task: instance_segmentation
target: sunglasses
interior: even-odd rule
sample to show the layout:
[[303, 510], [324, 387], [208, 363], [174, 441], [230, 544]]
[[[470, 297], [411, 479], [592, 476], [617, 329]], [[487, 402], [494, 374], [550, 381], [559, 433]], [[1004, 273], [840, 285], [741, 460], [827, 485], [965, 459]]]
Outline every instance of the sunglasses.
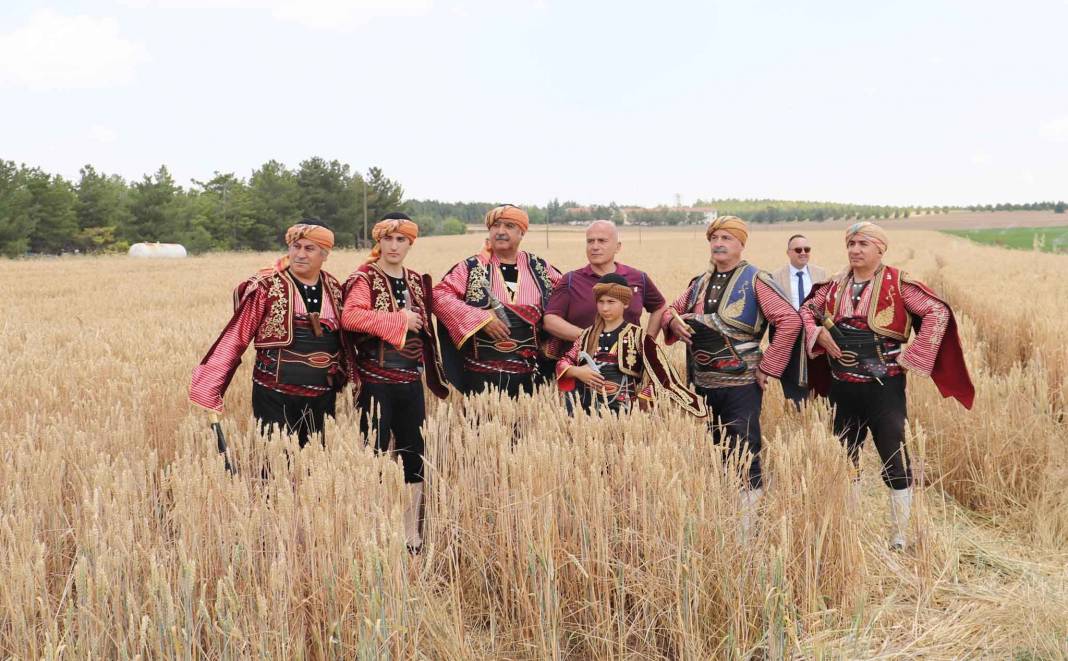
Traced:
[[800, 254], [804, 253], [806, 254], [811, 252], [811, 247], [797, 247], [799, 248], [794, 248], [792, 249], [795, 253]]

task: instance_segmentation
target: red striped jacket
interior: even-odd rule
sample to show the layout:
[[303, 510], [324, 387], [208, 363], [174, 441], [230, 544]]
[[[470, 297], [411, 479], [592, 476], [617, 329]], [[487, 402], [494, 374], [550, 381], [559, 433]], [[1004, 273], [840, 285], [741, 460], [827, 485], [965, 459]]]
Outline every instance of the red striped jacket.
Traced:
[[[235, 294], [235, 311], [227, 325], [194, 371], [190, 385], [189, 398], [192, 403], [210, 410], [223, 412], [223, 397], [250, 343], [257, 339], [257, 351], [271, 351], [292, 342], [292, 324], [294, 318], [302, 319], [308, 316], [302, 298], [292, 285], [287, 273], [259, 273], [240, 284]], [[341, 309], [341, 287], [335, 277], [324, 271], [320, 271], [324, 287], [320, 323], [333, 330], [340, 330], [340, 322], [336, 311]], [[317, 390], [296, 386], [288, 386], [264, 380], [262, 385], [290, 394], [313, 396], [323, 394]], [[351, 355], [347, 341], [342, 333], [341, 363], [338, 376], [347, 376]], [[265, 325], [270, 327], [270, 335], [288, 338], [284, 345], [271, 340], [266, 347], [260, 347]], [[337, 387], [345, 385], [343, 380]]]
[[[469, 269], [466, 260], [455, 265], [434, 288], [433, 312], [446, 328], [455, 346], [459, 348], [494, 318], [493, 311], [473, 306], [467, 302]], [[487, 267], [491, 290], [501, 303], [512, 308], [523, 318], [539, 327], [547, 300], [543, 300], [542, 290], [530, 269], [527, 252], [520, 251], [516, 254], [519, 272], [518, 291], [513, 299], [499, 270], [500, 260], [494, 255], [488, 259], [483, 255], [478, 255], [478, 263]], [[546, 274], [553, 286], [561, 277], [560, 271], [549, 265]]]

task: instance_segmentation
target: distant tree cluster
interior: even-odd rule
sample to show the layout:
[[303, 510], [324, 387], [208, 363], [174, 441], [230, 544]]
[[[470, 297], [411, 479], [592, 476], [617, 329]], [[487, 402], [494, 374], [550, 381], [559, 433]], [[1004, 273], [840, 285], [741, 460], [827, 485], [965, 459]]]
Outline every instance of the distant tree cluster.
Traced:
[[714, 208], [721, 215], [737, 215], [751, 222], [766, 223], [793, 221], [814, 221], [818, 222], [839, 219], [882, 219], [905, 218], [917, 214], [930, 214], [947, 213], [953, 209], [947, 206], [917, 207], [909, 207], [878, 205], [864, 205], [844, 203], [757, 199], [748, 200], [736, 199], [718, 199], [709, 201], [699, 200], [693, 206]]
[[1040, 202], [1019, 204], [1007, 203], [980, 205], [974, 205], [966, 208], [970, 211], [982, 212], [1005, 211], [1053, 211], [1056, 213], [1065, 213], [1066, 205], [1064, 201], [1046, 201]]
[[77, 182], [30, 167], [0, 160], [0, 255], [15, 256], [29, 253], [94, 252], [124, 251], [134, 242], [153, 241], [181, 243], [192, 252], [215, 250], [264, 250], [277, 248], [287, 227], [305, 217], [316, 217], [334, 230], [339, 246], [353, 246], [362, 235], [365, 202], [370, 225], [387, 211], [404, 210], [403, 187], [374, 166], [364, 176], [340, 161], [314, 157], [301, 162], [295, 171], [272, 159], [254, 171], [247, 180], [230, 173], [218, 173], [208, 181], [193, 180], [190, 187], [179, 186], [165, 166], [135, 182], [99, 172], [90, 164], [82, 168]]

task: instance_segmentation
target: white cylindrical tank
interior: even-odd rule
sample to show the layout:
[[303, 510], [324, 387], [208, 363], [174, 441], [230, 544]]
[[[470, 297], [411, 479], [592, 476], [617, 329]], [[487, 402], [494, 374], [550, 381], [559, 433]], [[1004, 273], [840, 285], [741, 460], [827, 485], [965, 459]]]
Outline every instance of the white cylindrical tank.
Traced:
[[142, 242], [131, 245], [127, 254], [132, 257], [153, 258], [183, 258], [187, 256], [186, 249], [181, 244], [155, 243]]

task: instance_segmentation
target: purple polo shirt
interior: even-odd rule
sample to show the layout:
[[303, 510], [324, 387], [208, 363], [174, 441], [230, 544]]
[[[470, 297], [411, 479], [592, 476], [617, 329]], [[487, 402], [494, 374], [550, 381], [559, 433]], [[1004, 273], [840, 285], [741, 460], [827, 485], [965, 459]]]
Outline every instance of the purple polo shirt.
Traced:
[[[558, 282], [552, 293], [545, 313], [556, 315], [581, 329], [593, 326], [597, 316], [596, 307], [592, 289], [601, 277], [593, 272], [589, 264], [582, 268], [564, 274]], [[664, 297], [645, 273], [617, 262], [615, 272], [626, 280], [635, 293], [623, 316], [626, 322], [639, 324], [643, 308], [647, 311], [654, 312], [666, 304]]]

